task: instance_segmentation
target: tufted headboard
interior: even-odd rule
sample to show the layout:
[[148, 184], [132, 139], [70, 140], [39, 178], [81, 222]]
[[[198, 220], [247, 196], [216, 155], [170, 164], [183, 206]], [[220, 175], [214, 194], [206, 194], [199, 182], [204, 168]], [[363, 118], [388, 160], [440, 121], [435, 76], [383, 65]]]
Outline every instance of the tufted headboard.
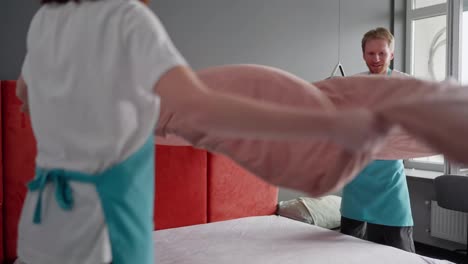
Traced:
[[[277, 188], [266, 183], [241, 168], [226, 158], [187, 146], [170, 146], [156, 145], [156, 168], [155, 226], [157, 230], [211, 222], [256, 215], [268, 215], [275, 213], [277, 201]], [[0, 206], [2, 210], [0, 221], [0, 263], [8, 263], [16, 259], [17, 226], [26, 191], [25, 185], [34, 175], [34, 160], [36, 153], [36, 144], [28, 116], [19, 111], [21, 103], [15, 94], [15, 81], [0, 81]]]

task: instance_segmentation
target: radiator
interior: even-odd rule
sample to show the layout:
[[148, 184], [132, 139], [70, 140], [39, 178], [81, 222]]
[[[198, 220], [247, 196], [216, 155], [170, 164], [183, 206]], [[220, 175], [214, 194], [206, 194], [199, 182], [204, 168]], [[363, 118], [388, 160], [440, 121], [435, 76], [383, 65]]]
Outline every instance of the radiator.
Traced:
[[439, 207], [436, 201], [431, 201], [431, 236], [455, 242], [463, 244], [467, 244], [467, 228], [468, 214], [456, 211], [446, 209]]

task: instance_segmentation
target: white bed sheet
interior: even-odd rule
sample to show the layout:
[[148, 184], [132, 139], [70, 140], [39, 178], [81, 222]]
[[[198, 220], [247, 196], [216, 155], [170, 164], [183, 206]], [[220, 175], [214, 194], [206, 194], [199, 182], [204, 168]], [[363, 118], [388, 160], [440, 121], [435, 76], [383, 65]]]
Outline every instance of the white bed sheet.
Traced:
[[369, 264], [386, 263], [405, 264], [452, 263], [447, 261], [428, 258], [390, 247], [368, 242], [315, 226], [278, 216], [261, 216], [259, 217], [250, 217], [213, 223], [163, 230], [154, 232], [156, 259], [156, 264], [254, 264], [262, 263], [275, 264], [308, 264], [312, 263], [329, 264], [345, 263], [350, 264]]

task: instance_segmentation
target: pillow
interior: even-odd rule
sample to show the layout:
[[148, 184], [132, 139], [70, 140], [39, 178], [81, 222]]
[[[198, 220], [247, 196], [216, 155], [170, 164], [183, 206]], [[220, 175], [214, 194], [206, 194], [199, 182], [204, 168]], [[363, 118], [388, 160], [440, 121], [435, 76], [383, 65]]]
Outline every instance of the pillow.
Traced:
[[325, 197], [316, 198], [302, 197], [287, 201], [282, 201], [278, 204], [277, 213], [278, 215], [299, 221], [329, 229], [336, 229], [340, 227], [341, 215], [340, 211], [341, 197], [333, 195], [323, 196]]

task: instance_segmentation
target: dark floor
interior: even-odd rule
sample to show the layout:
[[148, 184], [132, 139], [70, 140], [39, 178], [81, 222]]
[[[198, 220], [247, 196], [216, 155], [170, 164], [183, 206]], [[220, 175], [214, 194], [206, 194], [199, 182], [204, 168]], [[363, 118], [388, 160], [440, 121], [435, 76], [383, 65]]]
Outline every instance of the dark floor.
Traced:
[[468, 264], [468, 259], [465, 254], [465, 252], [455, 252], [435, 247], [419, 243], [415, 243], [416, 253], [425, 256], [437, 259], [442, 259], [450, 261], [459, 264]]

